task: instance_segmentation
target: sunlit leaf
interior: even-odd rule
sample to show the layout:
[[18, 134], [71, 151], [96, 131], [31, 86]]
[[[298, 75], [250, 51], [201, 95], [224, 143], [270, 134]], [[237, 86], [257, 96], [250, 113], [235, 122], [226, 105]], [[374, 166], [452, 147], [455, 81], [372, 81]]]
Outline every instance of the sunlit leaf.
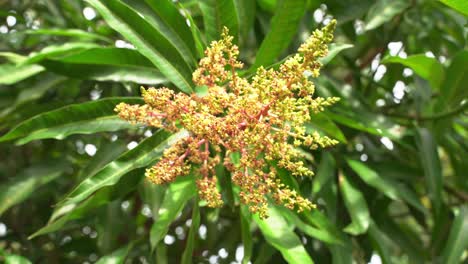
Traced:
[[468, 4], [466, 1], [462, 0], [440, 0], [441, 2], [450, 7], [465, 15], [466, 16], [468, 16]]
[[365, 233], [369, 227], [371, 220], [367, 204], [365, 199], [363, 195], [360, 190], [355, 187], [346, 176], [340, 175], [339, 181], [341, 193], [342, 193], [344, 202], [349, 214], [350, 214], [352, 220], [351, 224], [347, 226], [344, 230], [350, 234], [357, 235]]
[[445, 247], [442, 253], [442, 263], [458, 263], [463, 253], [468, 247], [468, 235], [466, 231], [468, 228], [468, 208], [466, 205], [461, 207], [457, 213], [453, 222], [447, 242]]
[[289, 263], [301, 263], [305, 264], [313, 262], [301, 242], [298, 236], [293, 232], [292, 228], [278, 211], [274, 207], [270, 207], [268, 218], [263, 220], [258, 217], [258, 215], [253, 216], [254, 221], [256, 222], [265, 238], [267, 242], [280, 251], [285, 260]]
[[399, 63], [410, 68], [417, 74], [421, 77], [429, 81], [433, 89], [439, 89], [442, 81], [443, 81], [445, 72], [443, 66], [434, 58], [430, 58], [423, 54], [419, 54], [417, 55], [413, 55], [406, 58], [396, 57], [388, 57], [382, 60], [382, 63]]
[[154, 249], [162, 239], [163, 239], [167, 232], [171, 223], [175, 220], [176, 216], [181, 212], [185, 205], [196, 193], [194, 180], [190, 175], [185, 177], [181, 177], [176, 181], [170, 185], [166, 192], [165, 197], [161, 206], [158, 213], [157, 220], [151, 228], [150, 236], [150, 240], [152, 248]]
[[110, 254], [102, 257], [95, 263], [97, 264], [121, 264], [125, 263], [125, 260], [129, 252], [133, 245], [132, 244], [128, 244], [128, 245], [116, 250]]
[[371, 8], [368, 12], [365, 23], [366, 23], [365, 30], [371, 30], [376, 28], [389, 21], [404, 10], [409, 6], [410, 2], [405, 0], [377, 0], [375, 4]]
[[200, 223], [200, 211], [198, 203], [198, 199], [195, 199], [192, 214], [192, 220], [189, 233], [188, 236], [186, 246], [182, 256], [182, 261], [180, 262], [184, 264], [188, 264], [192, 263], [194, 247], [195, 247], [196, 236], [198, 233], [198, 231]]

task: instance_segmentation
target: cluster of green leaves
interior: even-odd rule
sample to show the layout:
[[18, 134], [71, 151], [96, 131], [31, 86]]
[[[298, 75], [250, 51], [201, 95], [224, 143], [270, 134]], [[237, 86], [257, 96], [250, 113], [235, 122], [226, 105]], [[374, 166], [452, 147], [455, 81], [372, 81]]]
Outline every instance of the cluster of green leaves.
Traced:
[[[122, 263], [126, 260], [145, 263], [250, 263], [366, 263], [377, 256], [384, 263], [455, 263], [468, 260], [468, 182], [465, 175], [468, 170], [468, 101], [468, 31], [467, 25], [468, 7], [465, 0], [363, 0], [359, 1], [275, 0], [92, 0], [80, 1], [52, 0], [0, 1], [0, 180], [0, 260], [9, 263]], [[262, 220], [238, 205], [237, 190], [232, 187], [229, 174], [222, 166], [216, 169], [226, 205], [223, 209], [210, 209], [197, 199], [193, 179], [190, 175], [166, 186], [150, 185], [143, 178], [144, 168], [156, 162], [166, 148], [185, 135], [131, 126], [116, 117], [112, 109], [118, 102], [139, 103], [139, 86], [167, 86], [186, 93], [195, 91], [191, 75], [209, 42], [219, 38], [223, 26], [227, 26], [240, 48], [240, 58], [250, 68], [242, 74], [249, 76], [258, 66], [273, 67], [294, 51], [310, 32], [333, 18], [338, 19], [337, 38], [324, 62], [324, 72], [316, 81], [318, 95], [342, 97], [340, 103], [324, 113], [315, 115], [307, 126], [342, 142], [332, 150], [304, 151], [305, 160], [317, 175], [311, 178], [294, 178], [285, 171], [280, 171], [283, 182], [317, 203], [319, 209], [298, 214], [281, 207], [270, 207], [270, 218]]]

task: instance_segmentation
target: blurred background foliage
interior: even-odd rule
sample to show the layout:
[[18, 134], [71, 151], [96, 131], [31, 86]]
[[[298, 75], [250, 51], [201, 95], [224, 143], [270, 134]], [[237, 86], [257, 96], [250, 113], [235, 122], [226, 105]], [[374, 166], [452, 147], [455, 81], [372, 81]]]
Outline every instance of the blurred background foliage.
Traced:
[[[468, 122], [467, 113], [468, 97], [467, 2], [463, 0], [330, 0], [325, 1], [309, 0], [178, 0], [0, 0], [0, 230], [0, 262], [13, 263], [315, 263], [459, 263], [468, 261]], [[228, 26], [238, 44], [249, 74], [259, 66], [272, 67], [296, 49], [312, 30], [329, 22], [333, 17], [339, 21], [336, 36], [321, 76], [316, 80], [318, 96], [341, 96], [340, 103], [312, 119], [309, 128], [338, 139], [341, 143], [332, 149], [306, 152], [305, 159], [316, 174], [313, 178], [293, 178], [286, 172], [281, 173], [283, 181], [317, 203], [317, 210], [300, 214], [277, 207], [271, 207], [270, 217], [263, 222], [240, 206], [225, 169], [219, 167], [218, 174], [226, 206], [214, 211], [198, 201], [191, 176], [183, 178], [168, 186], [154, 186], [143, 180], [144, 168], [154, 163], [176, 135], [143, 127], [133, 127], [115, 117], [113, 108], [118, 101], [139, 102], [139, 86], [166, 86], [190, 93], [194, 89], [190, 76], [207, 43], [218, 38], [223, 25]]]

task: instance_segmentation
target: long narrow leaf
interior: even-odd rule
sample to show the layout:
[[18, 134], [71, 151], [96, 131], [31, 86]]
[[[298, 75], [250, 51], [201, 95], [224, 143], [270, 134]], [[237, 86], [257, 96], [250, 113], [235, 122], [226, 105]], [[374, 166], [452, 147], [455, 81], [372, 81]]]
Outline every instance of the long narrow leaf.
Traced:
[[139, 14], [133, 9], [119, 1], [115, 0], [104, 1], [100, 0], [87, 0], [88, 3], [98, 10], [110, 26], [127, 38], [127, 40], [133, 44], [141, 54], [145, 56], [171, 81], [182, 91], [188, 93], [192, 92], [191, 70], [178, 51], [171, 44], [167, 39]]
[[269, 211], [269, 218], [262, 220], [256, 215], [252, 217], [259, 227], [267, 242], [281, 252], [282, 255], [287, 262], [293, 264], [297, 263], [306, 264], [314, 263], [308, 254], [297, 235], [293, 232], [292, 228], [278, 211], [272, 206]]
[[365, 233], [369, 227], [371, 221], [369, 212], [367, 204], [365, 199], [363, 195], [344, 175], [340, 175], [340, 187], [344, 202], [347, 209], [352, 219], [352, 223], [345, 228], [344, 230], [350, 234], [357, 235]]
[[184, 250], [181, 263], [186, 264], [192, 264], [193, 252], [195, 246], [196, 236], [198, 232], [199, 227], [200, 223], [200, 211], [197, 198], [195, 198], [192, 215], [192, 220], [185, 250]]
[[166, 234], [168, 230], [170, 225], [185, 206], [186, 203], [196, 194], [195, 189], [195, 184], [192, 177], [188, 176], [186, 177], [181, 177], [175, 182], [170, 185], [165, 195], [165, 198], [159, 210], [157, 220], [151, 228], [150, 235], [150, 240], [152, 249], [155, 249], [156, 247]]
[[136, 103], [142, 102], [140, 98], [117, 98], [113, 98], [105, 99], [79, 104], [70, 105], [35, 116], [21, 123], [6, 134], [0, 137], [0, 142], [20, 138], [17, 143], [24, 144], [33, 140], [48, 138], [62, 139], [71, 134], [86, 134], [95, 133], [101, 131], [115, 131], [120, 129], [129, 128], [130, 126], [127, 122], [120, 119], [115, 115], [114, 108], [119, 102]]
[[154, 65], [143, 56], [135, 50], [119, 48], [92, 48], [80, 52], [54, 59], [47, 59], [40, 62], [46, 69], [65, 76], [82, 79], [91, 79], [100, 81], [133, 82], [141, 84], [157, 85], [168, 81]]
[[256, 68], [262, 65], [269, 65], [274, 62], [289, 45], [297, 31], [300, 21], [305, 13], [307, 0], [296, 0], [292, 1], [282, 0], [277, 4], [276, 12], [271, 22], [271, 28], [262, 43], [257, 53], [256, 59], [253, 68]]
[[11, 180], [0, 185], [0, 216], [9, 208], [29, 198], [37, 189], [62, 175], [67, 167], [67, 163], [61, 161], [59, 162], [54, 162], [54, 164], [46, 163], [28, 168], [18, 174]]

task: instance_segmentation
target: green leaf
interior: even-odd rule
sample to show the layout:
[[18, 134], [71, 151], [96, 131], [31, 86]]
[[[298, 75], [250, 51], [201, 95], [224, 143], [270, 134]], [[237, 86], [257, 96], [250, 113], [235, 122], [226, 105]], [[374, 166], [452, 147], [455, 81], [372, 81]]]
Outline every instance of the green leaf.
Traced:
[[344, 235], [330, 219], [326, 216], [319, 210], [315, 209], [310, 211], [300, 213], [301, 217], [304, 221], [303, 222], [310, 226], [314, 226], [318, 228], [321, 232], [317, 234], [317, 239], [319, 235], [321, 240], [329, 242], [333, 244], [343, 244], [345, 239]]
[[33, 262], [31, 262], [26, 258], [22, 256], [10, 254], [7, 254], [4, 258], [5, 264], [30, 264]]
[[369, 227], [369, 236], [374, 247], [380, 256], [383, 264], [389, 264], [393, 263], [391, 260], [391, 253], [388, 236], [381, 231], [379, 229], [375, 223], [372, 223]]
[[339, 44], [332, 43], [329, 47], [329, 51], [327, 55], [324, 57], [319, 59], [320, 62], [324, 65], [328, 64], [329, 63], [342, 51], [354, 47], [354, 45], [350, 44]]
[[317, 239], [330, 244], [342, 244], [343, 242], [341, 237], [335, 233], [325, 229], [325, 230], [321, 228], [317, 228], [302, 221], [298, 215], [294, 212], [286, 208], [278, 207], [277, 209], [285, 219], [300, 230], [309, 236], [317, 238]]
[[204, 57], [204, 52], [206, 45], [206, 44], [203, 40], [202, 35], [199, 28], [195, 22], [190, 12], [184, 9], [180, 3], [179, 2], [180, 8], [180, 9], [184, 14], [187, 18], [190, 23], [190, 29], [196, 50], [197, 57], [200, 58]]
[[387, 213], [383, 214], [379, 214], [380, 217], [374, 222], [379, 224], [379, 229], [387, 236], [397, 245], [399, 245], [404, 252], [409, 256], [409, 263], [424, 263], [424, 255], [423, 243], [417, 235], [407, 231], [411, 230], [408, 226], [402, 225], [397, 224], [394, 218], [393, 218]]
[[352, 184], [348, 178], [343, 175], [340, 175], [339, 182], [340, 188], [343, 198], [345, 205], [352, 219], [352, 223], [343, 230], [353, 235], [357, 235], [365, 233], [368, 229], [371, 222], [371, 220], [367, 204], [365, 199], [362, 193]]
[[78, 29], [72, 29], [52, 28], [38, 28], [40, 29], [28, 30], [21, 32], [30, 35], [44, 35], [61, 36], [75, 38], [79, 39], [98, 40], [104, 41], [108, 43], [112, 43], [112, 40], [101, 35], [85, 31]]
[[322, 152], [322, 156], [318, 167], [317, 172], [313, 179], [312, 192], [313, 197], [314, 197], [319, 193], [323, 186], [327, 184], [330, 180], [334, 179], [336, 170], [336, 163], [332, 155], [328, 152]]
[[328, 117], [323, 113], [319, 113], [315, 114], [312, 114], [311, 117], [311, 121], [310, 121], [306, 123], [305, 124], [306, 129], [309, 134], [313, 132], [317, 129], [326, 133], [326, 135], [338, 140], [339, 141], [343, 143], [347, 143], [347, 141], [344, 135], [338, 126]]
[[369, 9], [365, 22], [366, 23], [365, 30], [371, 30], [377, 28], [383, 24], [390, 21], [397, 15], [404, 11], [410, 4], [410, 2], [405, 0], [377, 0], [375, 4]]
[[118, 183], [124, 175], [136, 169], [145, 167], [153, 163], [162, 156], [164, 150], [180, 139], [188, 135], [185, 131], [180, 132], [171, 136], [163, 130], [160, 130], [152, 136], [144, 140], [135, 148], [126, 152], [115, 160], [108, 164], [97, 173], [85, 179], [67, 195], [57, 207], [52, 216], [50, 222], [54, 221], [60, 217], [68, 213], [91, 196], [97, 191], [107, 186], [112, 186]]
[[181, 263], [186, 264], [190, 264], [192, 263], [193, 255], [193, 251], [195, 246], [196, 236], [198, 233], [198, 231], [200, 223], [200, 211], [198, 203], [198, 198], [195, 198], [192, 214], [192, 220], [188, 237], [186, 241], [186, 244], [185, 249], [182, 256], [182, 260]]
[[442, 111], [446, 112], [450, 110], [459, 106], [462, 101], [468, 97], [468, 89], [465, 87], [468, 82], [468, 51], [464, 50], [456, 54], [447, 70], [446, 77], [443, 85], [440, 90], [441, 95], [439, 97], [435, 110], [436, 113], [440, 113]]
[[92, 48], [56, 59], [49, 59], [41, 61], [41, 65], [45, 67], [49, 70], [59, 74], [74, 78], [85, 79], [91, 79], [101, 81], [130, 82], [152, 85], [157, 85], [168, 81], [148, 60], [135, 50], [119, 48]]
[[185, 21], [185, 19], [180, 13], [171, 0], [161, 0], [156, 2], [151, 0], [147, 0], [143, 1], [139, 0], [123, 0], [128, 6], [132, 8], [138, 13], [144, 16], [145, 20], [169, 42], [177, 51], [182, 57], [187, 64], [191, 67], [197, 64], [194, 56], [195, 54], [195, 49], [193, 39], [190, 31]]
[[442, 65], [434, 58], [427, 57], [423, 54], [419, 54], [417, 55], [413, 55], [406, 58], [396, 57], [388, 57], [383, 59], [381, 63], [398, 63], [406, 66], [410, 68], [417, 74], [421, 77], [429, 81], [433, 89], [438, 90], [444, 78], [445, 73]]
[[437, 144], [431, 132], [426, 128], [418, 128], [417, 133], [416, 140], [419, 152], [419, 157], [421, 160], [421, 164], [424, 170], [424, 174], [426, 179], [426, 183], [429, 197], [436, 215], [440, 212], [442, 204], [442, 190], [443, 186], [442, 171], [441, 165], [437, 150]]
[[67, 207], [57, 207], [47, 225], [43, 227], [30, 236], [29, 239], [31, 239], [41, 235], [57, 231], [67, 224], [70, 221], [80, 219], [90, 215], [93, 210], [109, 203], [109, 202], [123, 197], [135, 189], [143, 177], [144, 173], [144, 169], [140, 168], [132, 171], [123, 175], [119, 181], [115, 184], [103, 187], [98, 190], [89, 197], [79, 203], [70, 205]]
[[446, 241], [446, 245], [442, 253], [442, 263], [459, 263], [461, 257], [468, 247], [468, 232], [467, 234], [468, 227], [468, 206], [464, 205], [458, 211], [453, 222], [448, 239]]
[[59, 58], [63, 56], [69, 55], [89, 49], [93, 48], [97, 48], [100, 46], [92, 43], [72, 42], [67, 43], [58, 45], [51, 45], [46, 47], [40, 51], [31, 53], [26, 60], [22, 61], [19, 65], [28, 65], [32, 64], [37, 63], [45, 59], [55, 58]]
[[244, 249], [244, 256], [242, 260], [242, 264], [248, 264], [252, 256], [253, 247], [252, 234], [250, 228], [251, 219], [251, 215], [246, 206], [241, 206], [239, 212], [241, 227], [242, 242]]
[[239, 38], [245, 39], [252, 26], [253, 20], [253, 15], [255, 7], [254, 1], [242, 0], [203, 0], [199, 2], [199, 6], [202, 12], [204, 21], [204, 25], [208, 42], [219, 39], [224, 26], [229, 29], [229, 34], [234, 37], [234, 43], [239, 43]]
[[207, 42], [209, 43], [220, 38], [223, 27], [226, 26], [230, 30], [229, 32], [231, 36], [234, 36], [234, 42], [237, 42], [238, 38], [239, 28], [239, 19], [236, 8], [236, 3], [239, 0], [202, 0], [198, 2], [203, 16], [204, 25], [205, 29]]
[[263, 220], [258, 217], [258, 215], [254, 215], [253, 218], [259, 227], [267, 242], [281, 252], [282, 255], [287, 262], [293, 264], [298, 263], [305, 264], [314, 262], [311, 259], [299, 238], [293, 231], [293, 226], [288, 225], [287, 221], [282, 216], [278, 210], [274, 207], [269, 207], [269, 217]]
[[261, 243], [261, 244], [258, 251], [257, 256], [254, 262], [254, 264], [267, 264], [271, 263], [271, 259], [277, 252], [274, 247], [273, 247], [268, 243]]
[[82, 179], [87, 178], [97, 173], [101, 169], [108, 163], [120, 156], [123, 152], [127, 150], [127, 143], [121, 140], [118, 141], [101, 145], [95, 155], [90, 160], [83, 168], [79, 173], [77, 178]]
[[110, 254], [102, 257], [95, 263], [97, 264], [121, 264], [125, 263], [125, 260], [133, 245], [134, 244], [129, 244], [116, 250]]
[[34, 64], [30, 65], [24, 65], [18, 66], [11, 64], [2, 64], [0, 67], [0, 84], [11, 85], [26, 79], [32, 76], [36, 75], [45, 70], [42, 66]]
[[20, 91], [13, 105], [5, 109], [0, 112], [0, 119], [15, 112], [15, 110], [29, 102], [36, 100], [42, 97], [47, 91], [56, 86], [66, 81], [65, 77], [55, 75], [51, 75], [46, 73], [40, 76], [42, 78], [34, 85]]
[[466, 16], [468, 16], [468, 2], [464, 0], [440, 0], [440, 2], [441, 2]]
[[155, 249], [158, 245], [158, 244], [164, 237], [168, 231], [170, 225], [175, 219], [185, 206], [188, 201], [196, 194], [195, 184], [192, 176], [186, 176], [184, 177], [179, 177], [175, 182], [171, 183], [167, 191], [166, 192], [164, 200], [159, 210], [158, 214], [157, 219], [151, 228], [150, 235], [150, 241], [152, 249]]
[[347, 159], [348, 164], [361, 178], [365, 182], [369, 185], [375, 188], [384, 194], [391, 199], [396, 200], [404, 200], [425, 214], [426, 210], [425, 208], [421, 203], [414, 192], [403, 186], [399, 184], [395, 181], [393, 179], [387, 178], [382, 175], [380, 175], [375, 171], [368, 167], [363, 163], [359, 161]]
[[153, 163], [162, 156], [163, 151], [181, 138], [187, 136], [187, 132], [183, 131], [170, 136], [168, 132], [161, 130], [143, 141], [135, 148], [124, 153], [120, 157], [104, 166], [100, 171], [81, 182], [62, 202], [58, 204], [47, 225], [29, 237], [31, 238], [58, 230], [69, 221], [83, 217], [86, 213], [92, 209], [100, 206], [117, 197], [121, 197], [135, 188], [142, 179], [144, 172], [143, 168]]
[[62, 139], [71, 134], [89, 134], [104, 131], [114, 131], [131, 127], [128, 122], [120, 119], [116, 116], [114, 109], [117, 104], [121, 102], [132, 103], [138, 103], [142, 102], [140, 98], [113, 97], [79, 104], [75, 104], [67, 106], [48, 112], [40, 114], [21, 123], [0, 138], [0, 142], [20, 138], [16, 144], [24, 144], [33, 140], [48, 138]]
[[306, 10], [306, 0], [301, 0], [290, 1], [286, 0], [281, 0], [277, 5], [275, 14], [272, 19], [270, 30], [262, 42], [257, 54], [255, 62], [252, 68], [257, 68], [262, 65], [266, 66], [272, 64], [289, 45], [297, 31], [301, 20]]
[[119, 1], [115, 0], [104, 1], [100, 0], [87, 0], [88, 3], [100, 12], [109, 25], [125, 37], [135, 46], [140, 53], [146, 57], [172, 82], [182, 91], [188, 93], [192, 93], [191, 68], [184, 60], [181, 55], [177, 50], [167, 39], [164, 35], [155, 28], [138, 13], [128, 6]]
[[3, 182], [0, 186], [0, 216], [11, 207], [22, 202], [30, 197], [37, 189], [62, 175], [67, 167], [68, 164], [62, 161], [52, 163], [46, 162], [44, 164], [33, 166], [24, 170], [9, 181]]

